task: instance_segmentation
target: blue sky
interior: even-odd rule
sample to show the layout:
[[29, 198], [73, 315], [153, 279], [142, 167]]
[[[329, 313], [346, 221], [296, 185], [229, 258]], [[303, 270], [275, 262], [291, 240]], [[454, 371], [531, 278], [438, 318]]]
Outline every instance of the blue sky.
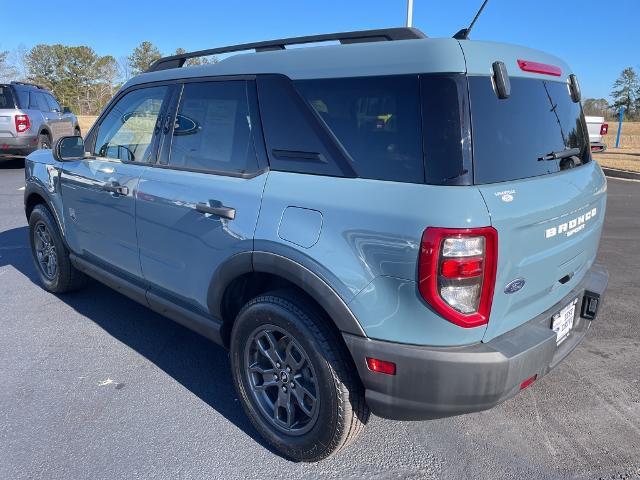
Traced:
[[[179, 46], [189, 50], [282, 37], [404, 25], [407, 0], [335, 0], [187, 1], [109, 0], [109, 2], [80, 2], [80, 8], [71, 7], [72, 2], [64, 1], [51, 8], [51, 2], [38, 14], [28, 14], [28, 22], [3, 22], [0, 50], [12, 49], [21, 44], [28, 48], [38, 43], [87, 44], [103, 55], [110, 54], [117, 58], [127, 55], [142, 40], [151, 40], [165, 53], [171, 53]], [[472, 32], [473, 39], [503, 41], [541, 49], [564, 58], [579, 76], [585, 97], [608, 97], [615, 79], [623, 68], [632, 66], [640, 70], [640, 30], [637, 23], [640, 16], [640, 0], [491, 0]], [[482, 0], [414, 0], [414, 25], [430, 36], [450, 36], [470, 21]], [[37, 11], [36, 0], [29, 3], [31, 12]]]

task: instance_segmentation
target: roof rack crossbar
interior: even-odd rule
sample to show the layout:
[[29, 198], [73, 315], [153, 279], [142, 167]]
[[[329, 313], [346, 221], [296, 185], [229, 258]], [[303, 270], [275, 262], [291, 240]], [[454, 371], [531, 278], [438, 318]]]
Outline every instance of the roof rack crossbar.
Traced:
[[398, 28], [377, 29], [297, 37], [242, 44], [202, 50], [164, 57], [154, 62], [146, 72], [150, 72], [182, 67], [188, 59], [226, 53], [248, 50], [259, 52], [279, 50], [284, 50], [286, 46], [329, 41], [338, 41], [343, 44], [386, 41], [427, 38], [425, 34], [416, 28], [402, 27]]

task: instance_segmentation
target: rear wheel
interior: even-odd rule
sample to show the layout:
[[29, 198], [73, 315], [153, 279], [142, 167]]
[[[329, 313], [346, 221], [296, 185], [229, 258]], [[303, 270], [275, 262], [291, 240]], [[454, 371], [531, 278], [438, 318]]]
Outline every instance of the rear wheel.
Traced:
[[363, 429], [369, 415], [362, 391], [349, 355], [337, 334], [329, 328], [317, 308], [287, 292], [275, 292], [257, 297], [246, 304], [236, 318], [231, 336], [231, 360], [235, 385], [245, 411], [255, 427], [270, 444], [287, 457], [301, 461], [318, 461], [334, 454], [354, 440]]
[[48, 134], [43, 133], [38, 136], [38, 149], [51, 149], [52, 145], [52, 142]]
[[30, 240], [32, 255], [36, 269], [42, 283], [46, 290], [56, 293], [63, 293], [81, 288], [86, 282], [86, 276], [72, 265], [69, 258], [69, 253], [63, 242], [55, 221], [50, 211], [41, 203], [34, 208], [29, 218]]

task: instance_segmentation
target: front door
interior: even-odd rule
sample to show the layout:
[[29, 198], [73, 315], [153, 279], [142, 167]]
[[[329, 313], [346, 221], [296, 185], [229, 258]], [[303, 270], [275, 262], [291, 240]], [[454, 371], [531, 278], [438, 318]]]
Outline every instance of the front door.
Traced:
[[115, 273], [141, 278], [135, 222], [135, 200], [140, 178], [150, 162], [154, 161], [159, 130], [157, 126], [169, 93], [169, 86], [155, 86], [132, 90], [115, 102], [109, 112], [100, 119], [95, 131], [88, 140], [86, 148], [91, 151], [91, 156], [79, 161], [64, 162], [61, 176], [64, 213], [68, 242], [73, 251]]
[[254, 82], [245, 80], [191, 82], [184, 84], [174, 122], [164, 138], [158, 164], [145, 170], [140, 181], [137, 204], [137, 229], [142, 271], [151, 291], [197, 312], [207, 313], [207, 293], [214, 273], [221, 263], [235, 254], [252, 250], [254, 232], [267, 173], [260, 166], [253, 141], [260, 124], [257, 117]]

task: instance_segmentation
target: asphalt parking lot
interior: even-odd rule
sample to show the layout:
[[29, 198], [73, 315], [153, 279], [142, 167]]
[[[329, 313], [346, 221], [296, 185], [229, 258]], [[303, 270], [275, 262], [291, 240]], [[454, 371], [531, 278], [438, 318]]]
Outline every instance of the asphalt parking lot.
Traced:
[[640, 183], [610, 179], [607, 218], [598, 260], [610, 268], [611, 279], [606, 303], [586, 340], [560, 367], [517, 397], [490, 411], [431, 422], [399, 423], [373, 418], [359, 440], [336, 458], [317, 464], [295, 464], [274, 454], [261, 441], [242, 412], [231, 383], [227, 352], [96, 282], [81, 292], [57, 297], [39, 288], [29, 251], [26, 222], [22, 208], [23, 171], [21, 161], [0, 164], [0, 479], [225, 478], [357, 478], [378, 479], [405, 478], [640, 478]]

